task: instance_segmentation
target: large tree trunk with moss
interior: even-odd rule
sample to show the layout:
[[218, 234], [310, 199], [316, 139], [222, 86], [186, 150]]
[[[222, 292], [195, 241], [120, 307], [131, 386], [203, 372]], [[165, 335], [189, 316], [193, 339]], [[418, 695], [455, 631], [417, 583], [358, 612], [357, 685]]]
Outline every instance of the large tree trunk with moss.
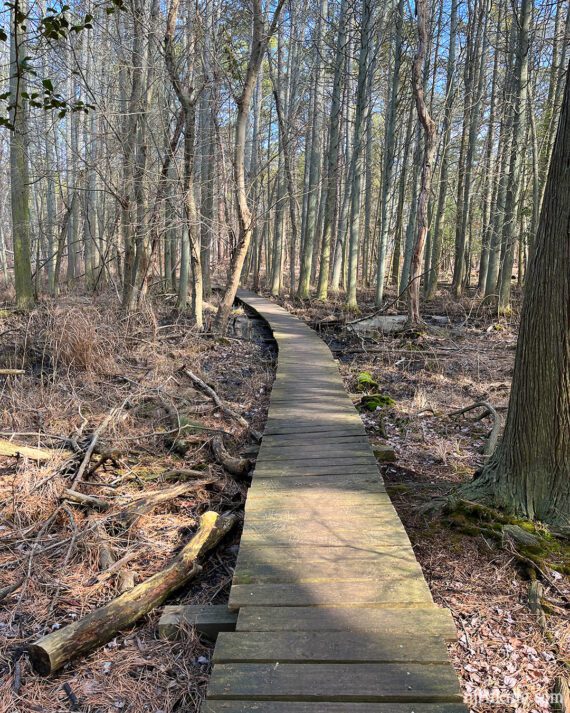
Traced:
[[570, 285], [568, 278], [570, 271], [570, 71], [569, 67], [560, 122], [552, 156], [534, 251], [529, 265], [508, 416], [502, 442], [478, 478], [462, 489], [464, 497], [493, 504], [529, 518], [536, 518], [553, 524], [568, 525], [570, 518]]

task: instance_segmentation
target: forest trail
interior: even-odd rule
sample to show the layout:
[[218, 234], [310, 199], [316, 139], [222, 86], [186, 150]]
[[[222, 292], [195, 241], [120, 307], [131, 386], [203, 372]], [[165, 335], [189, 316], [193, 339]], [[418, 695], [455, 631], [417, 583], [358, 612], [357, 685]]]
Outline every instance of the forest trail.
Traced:
[[456, 675], [450, 663], [445, 643], [457, 636], [450, 612], [435, 605], [405, 531], [387, 494], [360, 418], [344, 388], [338, 369], [329, 349], [313, 330], [282, 308], [248, 291], [239, 291], [238, 298], [270, 325], [279, 350], [278, 364], [265, 431], [245, 509], [244, 528], [230, 596], [229, 607], [239, 611], [236, 631], [219, 634], [204, 713], [412, 713], [465, 713]]

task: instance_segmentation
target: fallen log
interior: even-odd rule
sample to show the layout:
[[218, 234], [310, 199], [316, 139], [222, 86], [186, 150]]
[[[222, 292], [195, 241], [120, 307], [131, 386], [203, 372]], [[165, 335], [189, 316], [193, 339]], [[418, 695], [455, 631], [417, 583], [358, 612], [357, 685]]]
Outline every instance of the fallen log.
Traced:
[[219, 464], [223, 466], [226, 471], [239, 478], [245, 477], [251, 469], [252, 465], [250, 460], [243, 458], [237, 458], [229, 454], [225, 448], [221, 436], [216, 436], [212, 439], [211, 446], [213, 454]]
[[152, 491], [132, 502], [114, 516], [113, 521], [124, 527], [130, 527], [144, 514], [148, 512], [158, 505], [167, 502], [196, 489], [196, 483], [182, 483], [162, 490]]
[[202, 515], [197, 533], [167, 568], [151, 577], [80, 620], [44, 636], [29, 647], [28, 652], [34, 669], [41, 675], [48, 675], [58, 670], [70, 659], [88, 652], [112, 639], [119, 631], [128, 627], [162, 603], [174, 591], [186, 583], [200, 572], [201, 568], [197, 563], [198, 558], [210, 550], [230, 531], [236, 520], [235, 516], [223, 516], [211, 511]]
[[108, 502], [100, 498], [82, 493], [71, 489], [64, 489], [62, 497], [63, 499], [72, 503], [78, 505], [91, 509], [103, 512], [109, 509], [110, 506]]
[[21, 375], [25, 374], [25, 370], [21, 369], [15, 369], [3, 368], [1, 369], [0, 370], [0, 376], [4, 376]]
[[25, 580], [25, 578], [22, 578], [15, 583], [1, 588], [0, 589], [0, 603], [11, 594], [21, 587]]
[[41, 448], [31, 447], [15, 443], [5, 439], [0, 439], [0, 456], [18, 457], [27, 458], [32, 460], [43, 461], [51, 459], [54, 454], [53, 450]]

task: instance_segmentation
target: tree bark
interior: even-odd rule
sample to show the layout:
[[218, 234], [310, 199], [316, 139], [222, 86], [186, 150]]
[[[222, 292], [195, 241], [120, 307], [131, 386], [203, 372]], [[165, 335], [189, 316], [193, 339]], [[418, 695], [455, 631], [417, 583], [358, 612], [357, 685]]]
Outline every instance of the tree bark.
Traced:
[[270, 28], [266, 29], [264, 20], [261, 0], [252, 0], [253, 18], [253, 27], [250, 54], [243, 89], [237, 100], [237, 112], [234, 151], [234, 174], [239, 231], [238, 241], [232, 255], [227, 283], [216, 317], [214, 327], [219, 332], [224, 333], [239, 284], [244, 262], [251, 240], [253, 226], [251, 210], [249, 206], [245, 172], [245, 151], [248, 117], [254, 90], [261, 65], [269, 40], [276, 30], [279, 17], [285, 0], [279, 0], [274, 12]]
[[31, 268], [30, 243], [30, 184], [28, 158], [29, 133], [28, 128], [28, 110], [23, 96], [27, 90], [24, 59], [26, 55], [25, 39], [20, 14], [26, 17], [27, 7], [17, 0], [10, 14], [11, 21], [10, 62], [10, 120], [12, 127], [10, 144], [11, 207], [16, 298], [17, 307], [21, 309], [30, 309], [35, 302]]
[[411, 327], [417, 325], [421, 322], [420, 311], [420, 283], [422, 258], [428, 227], [428, 205], [430, 194], [436, 146], [436, 126], [429, 113], [425, 100], [423, 79], [427, 40], [427, 0], [417, 0], [416, 8], [418, 29], [418, 49], [412, 66], [414, 96], [415, 96], [417, 113], [424, 132], [424, 139], [425, 145], [420, 188], [417, 207], [417, 234], [411, 261], [409, 282], [407, 298], [408, 306], [408, 322]]
[[464, 497], [489, 503], [529, 518], [537, 518], [550, 523], [567, 525], [570, 517], [570, 355], [570, 190], [570, 71], [569, 67], [561, 117], [551, 160], [539, 226], [529, 266], [508, 414], [502, 442], [477, 479], [461, 489]]

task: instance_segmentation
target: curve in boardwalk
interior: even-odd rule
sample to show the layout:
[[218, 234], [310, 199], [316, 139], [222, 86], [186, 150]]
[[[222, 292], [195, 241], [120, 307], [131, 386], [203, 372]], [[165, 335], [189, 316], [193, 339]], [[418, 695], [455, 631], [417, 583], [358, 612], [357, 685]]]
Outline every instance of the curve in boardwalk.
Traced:
[[330, 351], [315, 332], [284, 309], [250, 292], [241, 291], [237, 297], [269, 323], [279, 348], [278, 367], [264, 436], [246, 503], [244, 528], [230, 596], [230, 608], [239, 610], [236, 632], [220, 633], [214, 652], [214, 665], [203, 712], [218, 713], [465, 713], [456, 675], [448, 659], [445, 642], [456, 637], [450, 612], [435, 606], [404, 529], [386, 493], [359, 415], [348, 396]]

